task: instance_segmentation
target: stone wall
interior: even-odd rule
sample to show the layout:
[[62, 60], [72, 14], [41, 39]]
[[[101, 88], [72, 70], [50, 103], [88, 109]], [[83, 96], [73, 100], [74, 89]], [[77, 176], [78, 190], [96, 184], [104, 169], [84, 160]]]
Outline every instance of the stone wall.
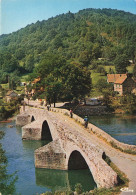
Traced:
[[74, 113], [80, 115], [80, 116], [89, 115], [90, 116], [95, 115], [99, 115], [104, 114], [102, 115], [109, 113], [109, 112], [106, 106], [78, 106], [74, 111]]
[[41, 140], [42, 125], [40, 122], [34, 121], [33, 122], [29, 124], [22, 127], [22, 139], [29, 140]]
[[[112, 137], [104, 131], [101, 129], [90, 123], [88, 125], [88, 130], [90, 130], [94, 133], [99, 137], [102, 139], [103, 139], [108, 143], [112, 144], [115, 147], [117, 147], [121, 149], [122, 150], [127, 150], [125, 151], [130, 150], [136, 152], [136, 147], [135, 145], [131, 145], [120, 142]], [[69, 116], [69, 111], [65, 109], [53, 108], [51, 108], [51, 111], [56, 112], [60, 112], [64, 114]], [[73, 114], [73, 118], [74, 118], [76, 122], [78, 122], [83, 125], [84, 123], [84, 122], [83, 118], [80, 117], [75, 114]]]
[[35, 167], [38, 168], [56, 169], [63, 170], [67, 170], [66, 163], [66, 154], [62, 148], [60, 144], [59, 140], [56, 140], [52, 142], [47, 145], [44, 145], [46, 146], [40, 148], [35, 151]]
[[27, 125], [25, 124], [31, 123], [31, 119], [30, 115], [29, 115], [26, 113], [18, 115], [17, 114], [16, 121], [16, 125], [18, 126], [22, 126], [20, 127]]

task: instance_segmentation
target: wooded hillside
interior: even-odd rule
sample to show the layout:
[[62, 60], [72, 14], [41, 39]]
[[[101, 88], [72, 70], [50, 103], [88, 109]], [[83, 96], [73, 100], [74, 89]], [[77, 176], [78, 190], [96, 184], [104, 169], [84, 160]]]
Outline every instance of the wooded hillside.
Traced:
[[109, 9], [87, 9], [77, 12], [79, 13], [74, 14], [70, 12], [66, 14], [59, 15], [46, 20], [29, 25], [22, 29], [10, 34], [0, 36], [0, 83], [7, 83], [9, 73], [15, 79], [16, 75], [32, 72], [34, 68], [41, 62], [46, 54], [50, 53], [57, 54], [64, 57], [66, 61], [74, 61], [80, 63], [84, 67], [88, 67], [100, 58], [106, 59], [104, 61], [105, 65], [108, 64], [114, 65], [115, 60], [120, 56], [123, 55], [128, 59], [135, 61], [136, 51], [136, 15], [122, 11], [115, 10]]

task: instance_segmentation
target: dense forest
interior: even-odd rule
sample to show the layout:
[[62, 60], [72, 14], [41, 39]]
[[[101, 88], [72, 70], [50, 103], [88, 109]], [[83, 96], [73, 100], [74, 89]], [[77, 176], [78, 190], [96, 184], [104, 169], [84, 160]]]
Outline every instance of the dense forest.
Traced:
[[[105, 73], [102, 67], [98, 67], [98, 65], [115, 65], [116, 71], [118, 73], [125, 73], [130, 59], [134, 65], [135, 64], [136, 56], [136, 15], [122, 11], [109, 9], [86, 9], [74, 14], [70, 12], [53, 17], [47, 20], [37, 22], [8, 35], [0, 35], [0, 83], [7, 83], [10, 75], [10, 82], [12, 82], [12, 86], [16, 86], [19, 82], [20, 76], [24, 74], [33, 73], [32, 79], [40, 76], [43, 80], [46, 76], [47, 79], [41, 82], [40, 88], [45, 86], [53, 86], [55, 81], [56, 90], [61, 89], [61, 85], [62, 83], [67, 86], [69, 94], [73, 97], [72, 93], [76, 96], [77, 92], [81, 93], [85, 87], [87, 94], [90, 90], [90, 87], [86, 87], [92, 82], [89, 79], [89, 71], [96, 68], [101, 73]], [[76, 87], [75, 77], [78, 77], [77, 83], [84, 85], [76, 91], [71, 93], [70, 84], [71, 82], [75, 83], [74, 90]], [[85, 78], [81, 80], [81, 76]]]
[[114, 61], [118, 55], [126, 55], [130, 59], [134, 61], [135, 60], [136, 46], [136, 15], [122, 11], [115, 10], [109, 9], [86, 9], [74, 14], [70, 12], [66, 14], [59, 15], [46, 20], [29, 25], [22, 29], [10, 34], [0, 36], [0, 82], [6, 82], [7, 78], [6, 75], [15, 71], [15, 75], [19, 74], [19, 72], [25, 73], [32, 72], [34, 68], [40, 61], [46, 53], [52, 53], [56, 54], [58, 53], [66, 58], [66, 60], [74, 60], [78, 61], [86, 66], [90, 65], [93, 61], [99, 58], [105, 58], [114, 63]]

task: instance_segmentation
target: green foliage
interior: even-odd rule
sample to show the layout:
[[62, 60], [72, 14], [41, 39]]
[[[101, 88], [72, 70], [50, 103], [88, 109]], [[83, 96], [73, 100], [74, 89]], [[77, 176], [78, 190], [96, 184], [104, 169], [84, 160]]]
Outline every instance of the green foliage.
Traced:
[[19, 73], [16, 69], [16, 71], [12, 72], [9, 77], [8, 79], [9, 85], [9, 89], [16, 89], [16, 88], [20, 83], [20, 79], [19, 75], [18, 77]]
[[110, 84], [106, 82], [108, 81], [104, 80], [106, 79], [100, 78], [97, 82], [95, 86], [98, 90], [99, 91], [104, 94], [108, 89], [109, 93], [110, 94], [111, 94], [113, 90], [113, 86]]
[[89, 70], [85, 67], [83, 67], [79, 64], [74, 62], [71, 62], [71, 63], [65, 66], [63, 70], [63, 80], [65, 88], [64, 89], [66, 95], [67, 93], [67, 97], [70, 101], [71, 100], [75, 98], [77, 99], [79, 98], [83, 98], [87, 95], [89, 95], [91, 88], [91, 74]]
[[136, 63], [133, 70], [133, 76], [135, 80], [136, 78]]
[[[0, 143], [0, 191], [1, 193], [6, 195], [7, 194], [14, 194], [15, 192], [15, 183], [17, 180], [17, 178], [16, 173], [15, 173], [11, 175], [7, 174], [7, 166], [8, 164], [7, 159], [5, 155], [5, 151], [2, 149], [2, 145]], [[3, 132], [0, 131], [0, 139], [2, 139], [4, 135]]]
[[102, 75], [106, 75], [106, 72], [104, 67], [100, 66], [98, 66], [96, 70], [96, 72], [101, 74]]
[[136, 113], [136, 96], [133, 94], [130, 94], [120, 97], [120, 102], [125, 112], [128, 113], [132, 114]]
[[25, 62], [25, 70], [28, 72], [32, 72], [34, 68], [34, 58], [32, 54], [30, 55], [28, 55]]
[[126, 73], [127, 71], [126, 67], [127, 68], [128, 65], [129, 67], [129, 61], [127, 56], [125, 55], [120, 55], [118, 56], [117, 56], [114, 62], [115, 62], [116, 73], [123, 74], [121, 73]]
[[130, 154], [136, 155], [136, 151], [134, 151], [130, 149], [127, 150], [123, 149], [117, 145], [114, 141], [111, 141], [110, 143], [112, 147], [114, 147], [116, 149], [120, 150], [120, 151], [125, 153]]
[[[105, 63], [100, 65], [107, 65], [110, 61], [110, 65], [112, 65], [115, 59], [118, 60], [119, 64], [117, 62], [117, 71], [125, 71], [126, 65], [123, 64], [121, 65], [119, 59], [122, 55], [122, 54], [126, 55], [128, 59], [132, 59], [135, 63], [136, 49], [135, 43], [136, 39], [136, 15], [128, 13], [121, 11], [109, 9], [84, 9], [75, 14], [71, 13], [62, 14], [44, 21], [29, 25], [22, 29], [16, 32], [12, 33], [8, 35], [4, 35], [0, 36], [0, 83], [7, 83], [7, 76], [16, 70], [23, 74], [33, 72], [33, 69], [40, 63], [44, 63], [44, 56], [48, 55], [52, 51], [54, 56], [59, 53], [59, 55], [65, 57], [66, 62], [71, 61], [78, 61], [85, 67], [89, 67], [93, 60], [98, 60], [98, 58], [105, 58]], [[121, 70], [118, 66], [123, 66]]]
[[79, 195], [80, 193], [81, 195], [83, 191], [82, 186], [80, 183], [77, 183], [75, 186], [75, 192]]
[[70, 61], [66, 63], [66, 59], [61, 56], [50, 53], [50, 54], [44, 56], [44, 58], [40, 61], [39, 65], [35, 68], [34, 72], [35, 73], [31, 75], [32, 77], [35, 75], [39, 77], [40, 77], [40, 81], [38, 82], [33, 86], [37, 91], [34, 98], [35, 98], [42, 95], [45, 99], [46, 98], [49, 103], [54, 103], [54, 107], [57, 100], [70, 100], [70, 101], [74, 98], [79, 99], [77, 98], [82, 98], [89, 94], [90, 92], [91, 87], [91, 83], [90, 72], [87, 67], [85, 67], [78, 62], [70, 62]]
[[0, 120], [7, 119], [12, 116], [13, 116], [14, 113], [19, 110], [19, 102], [21, 102], [21, 98], [20, 98], [16, 100], [12, 100], [12, 101], [8, 103], [1, 100], [0, 111]]

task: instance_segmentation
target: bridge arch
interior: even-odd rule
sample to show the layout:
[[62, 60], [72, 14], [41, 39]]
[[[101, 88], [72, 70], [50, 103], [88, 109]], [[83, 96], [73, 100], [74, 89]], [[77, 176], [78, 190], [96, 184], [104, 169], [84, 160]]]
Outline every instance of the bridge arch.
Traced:
[[[92, 179], [96, 184], [96, 186], [100, 186], [99, 185], [97, 181], [97, 167], [92, 159], [92, 161], [90, 161], [90, 159], [82, 149], [74, 144], [72, 144], [69, 142], [68, 144], [67, 142], [66, 148], [65, 148], [67, 152], [65, 153], [67, 153], [66, 160], [66, 164], [67, 170], [73, 169], [77, 170], [77, 168], [74, 167], [77, 166], [78, 166], [78, 169], [88, 169], [90, 170], [90, 172]], [[79, 162], [81, 159], [82, 163], [80, 164], [76, 163], [77, 160], [77, 158]], [[77, 164], [73, 165], [75, 163]], [[93, 159], [93, 155], [92, 158]]]
[[49, 126], [47, 121], [45, 121], [47, 120], [43, 121], [42, 126], [41, 136], [41, 140], [53, 141], [53, 140]]
[[89, 168], [84, 158], [79, 151], [75, 150], [71, 153], [71, 154], [69, 158], [68, 165], [68, 170], [73, 170], [78, 169], [76, 170], [81, 169], [89, 169]]
[[91, 186], [92, 185], [97, 187], [97, 184], [94, 178], [94, 175], [93, 170], [91, 170], [88, 163], [88, 159], [86, 159], [85, 155], [79, 150], [76, 148], [77, 149], [73, 150], [69, 156], [68, 161], [68, 170], [79, 170], [84, 169], [89, 170], [90, 174], [89, 173], [90, 177], [89, 175], [90, 178], [89, 178], [91, 182]]
[[35, 118], [32, 114], [31, 118], [31, 122], [35, 121]]

